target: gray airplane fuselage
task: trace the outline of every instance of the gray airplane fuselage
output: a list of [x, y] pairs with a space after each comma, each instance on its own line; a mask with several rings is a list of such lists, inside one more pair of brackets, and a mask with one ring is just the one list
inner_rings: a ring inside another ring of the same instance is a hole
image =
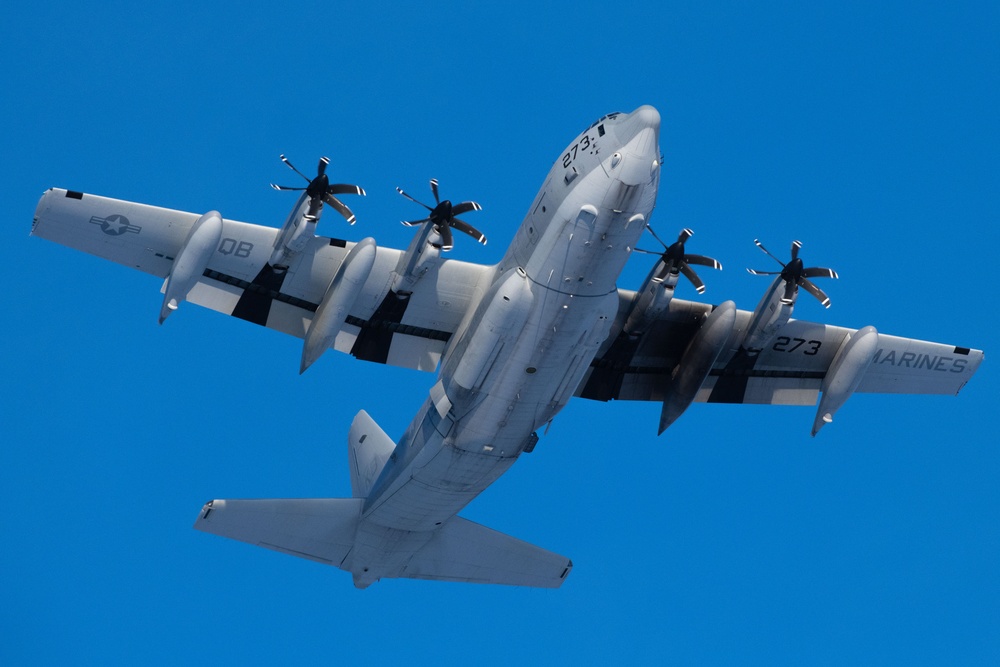
[[629, 114], [610, 114], [579, 135], [556, 161], [489, 285], [482, 288], [481, 298], [457, 330], [442, 361], [438, 382], [405, 432], [366, 499], [355, 545], [349, 558], [359, 586], [396, 573], [406, 565], [402, 553], [415, 551], [441, 526], [508, 469], [523, 450], [536, 442], [535, 430], [550, 421], [574, 393], [616, 316], [618, 305], [617, 280], [655, 205], [659, 179], [659, 113], [646, 105]]

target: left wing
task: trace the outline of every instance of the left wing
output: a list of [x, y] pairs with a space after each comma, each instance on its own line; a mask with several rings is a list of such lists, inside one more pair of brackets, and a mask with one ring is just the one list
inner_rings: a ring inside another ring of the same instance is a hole
[[[758, 354], [751, 356], [740, 348], [753, 313], [737, 309], [731, 333], [691, 399], [700, 402], [815, 405], [821, 390], [833, 391], [831, 368], [841, 368], [849, 340], [860, 335], [858, 330], [790, 319]], [[675, 299], [641, 336], [632, 338], [620, 329], [636, 293], [620, 289], [620, 305], [615, 337], [609, 338], [594, 361], [575, 395], [598, 400], [667, 401], [681, 379], [685, 358], [703, 324], [717, 307]], [[860, 392], [927, 394], [957, 394], [978, 368], [985, 354], [980, 350], [898, 337], [877, 333], [873, 352], [848, 393]]]
[[[279, 231], [274, 228], [223, 219], [221, 237], [187, 300], [303, 339], [324, 295], [355, 242], [314, 236], [283, 272], [275, 271], [268, 263]], [[332, 347], [362, 359], [433, 372], [448, 342], [475, 299], [479, 283], [491, 268], [454, 260], [442, 260], [432, 266], [410, 295], [402, 299], [389, 291], [402, 251], [379, 247], [372, 269]], [[185, 212], [54, 188], [41, 196], [35, 215], [31, 234], [167, 279], [199, 215]]]

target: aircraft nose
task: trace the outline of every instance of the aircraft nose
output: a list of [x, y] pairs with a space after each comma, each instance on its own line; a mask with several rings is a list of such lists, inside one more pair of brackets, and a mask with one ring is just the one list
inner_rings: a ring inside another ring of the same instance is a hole
[[633, 117], [636, 122], [641, 122], [644, 127], [658, 129], [660, 125], [660, 114], [655, 108], [649, 105], [642, 105], [630, 114], [630, 121]]
[[617, 178], [627, 185], [637, 185], [648, 182], [659, 157], [658, 135], [661, 116], [653, 106], [643, 105], [616, 124], [615, 132], [622, 145], [621, 151], [626, 159], [617, 174]]
[[[658, 140], [658, 133], [660, 125], [660, 114], [655, 108], [649, 105], [642, 105], [616, 124], [616, 133], [622, 144], [626, 144], [646, 130], [652, 130], [645, 133], [654, 137]], [[640, 149], [649, 147], [636, 147]]]

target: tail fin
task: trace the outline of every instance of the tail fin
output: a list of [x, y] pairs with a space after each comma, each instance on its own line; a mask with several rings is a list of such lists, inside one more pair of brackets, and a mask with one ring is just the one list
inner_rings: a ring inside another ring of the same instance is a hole
[[349, 465], [353, 498], [367, 498], [375, 481], [378, 477], [395, 448], [395, 443], [375, 422], [363, 409], [354, 417], [349, 434]]

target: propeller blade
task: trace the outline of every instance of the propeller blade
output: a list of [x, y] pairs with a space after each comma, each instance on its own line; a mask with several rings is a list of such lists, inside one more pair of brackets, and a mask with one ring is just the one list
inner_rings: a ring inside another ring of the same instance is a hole
[[754, 242], [760, 249], [777, 262], [783, 267], [785, 266], [785, 263], [783, 262], [770, 252], [766, 248], [758, 239], [755, 239]]
[[452, 215], [460, 215], [472, 211], [479, 211], [483, 209], [478, 203], [471, 201], [466, 201], [453, 206], [452, 211]]
[[832, 269], [819, 267], [804, 268], [802, 275], [806, 278], [822, 277], [835, 278], [833, 279], [839, 278], [838, 274]]
[[485, 235], [475, 228], [462, 220], [453, 217], [450, 222], [451, 227], [472, 237], [477, 241], [485, 245], [487, 241]]
[[398, 187], [395, 189], [403, 196], [409, 200], [423, 207], [429, 211], [433, 210], [432, 207], [425, 204], [414, 198]]
[[792, 304], [798, 287], [802, 287], [826, 307], [830, 307], [830, 299], [825, 293], [808, 279], [814, 277], [837, 278], [837, 273], [832, 269], [821, 267], [812, 267], [804, 268], [802, 260], [798, 256], [803, 244], [798, 240], [793, 241], [791, 245], [791, 261], [787, 264], [782, 262], [765, 248], [759, 240], [755, 240], [755, 244], [784, 267], [782, 272], [770, 272], [747, 269], [752, 275], [779, 275], [785, 283], [785, 288], [782, 301], [787, 304]]
[[688, 228], [684, 228], [680, 233], [678, 237], [678, 242], [683, 244], [687, 239], [693, 236], [693, 231]]
[[284, 154], [279, 155], [281, 161], [285, 163], [289, 168], [302, 177], [308, 182], [312, 182], [310, 181], [313, 180], [306, 176], [301, 172], [288, 160]]
[[684, 261], [690, 264], [705, 266], [720, 270], [722, 269], [722, 264], [715, 259], [699, 255], [689, 254], [684, 256]]
[[453, 205], [450, 200], [441, 200], [438, 180], [434, 178], [429, 180], [430, 188], [437, 206], [432, 207], [414, 198], [397, 186], [397, 191], [407, 199], [424, 207], [430, 214], [427, 218], [411, 222], [403, 221], [403, 225], [410, 226], [431, 223], [441, 238], [441, 249], [447, 251], [454, 247], [453, 228], [476, 239], [479, 243], [486, 244], [486, 236], [476, 228], [455, 216], [466, 212], [482, 210], [481, 206], [476, 202], [468, 201]]
[[647, 222], [646, 228], [657, 241], [667, 250], [668, 246], [656, 233], [651, 226]]
[[441, 225], [437, 227], [437, 232], [441, 235], [442, 241], [442, 251], [448, 251], [452, 249], [454, 244], [452, 232], [449, 225]]
[[347, 184], [332, 184], [328, 186], [327, 192], [332, 195], [347, 194], [355, 194], [365, 196], [366, 192], [359, 186]]
[[278, 185], [273, 183], [270, 186], [274, 189], [280, 191], [303, 191], [308, 188], [302, 187], [295, 187]]
[[702, 281], [690, 266], [685, 261], [680, 266], [680, 270], [688, 280], [692, 283], [699, 294], [703, 294], [705, 291], [705, 287]]
[[324, 198], [324, 201], [341, 214], [350, 225], [355, 224], [356, 218], [352, 211], [347, 206], [331, 195], [327, 194]]
[[659, 256], [663, 255], [663, 251], [651, 251], [639, 248], [633, 248], [633, 251], [641, 253]]
[[813, 283], [806, 278], [802, 278], [799, 283], [803, 288], [818, 300], [819, 300], [824, 307], [829, 308], [831, 304], [830, 298], [820, 289]]
[[317, 175], [322, 176], [325, 172], [326, 168], [330, 162], [328, 157], [324, 156], [320, 158], [317, 168]]
[[411, 221], [401, 221], [401, 224], [408, 227], [418, 226], [425, 223], [429, 222], [431, 218], [426, 218], [421, 220]]

